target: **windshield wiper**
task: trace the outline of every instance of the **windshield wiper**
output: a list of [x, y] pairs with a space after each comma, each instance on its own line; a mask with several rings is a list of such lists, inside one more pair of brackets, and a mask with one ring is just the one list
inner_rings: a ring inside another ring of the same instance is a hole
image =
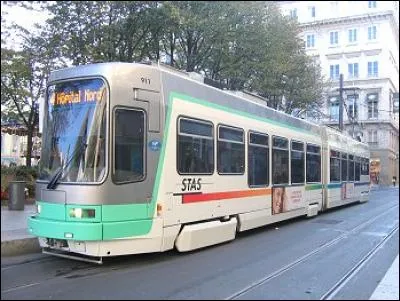
[[71, 156], [64, 166], [60, 166], [54, 174], [47, 186], [47, 189], [55, 189], [56, 185], [57, 187], [58, 182], [66, 168], [68, 167], [73, 160], [75, 158], [80, 156], [83, 152], [86, 149], [87, 145], [86, 143], [82, 143], [75, 151]]

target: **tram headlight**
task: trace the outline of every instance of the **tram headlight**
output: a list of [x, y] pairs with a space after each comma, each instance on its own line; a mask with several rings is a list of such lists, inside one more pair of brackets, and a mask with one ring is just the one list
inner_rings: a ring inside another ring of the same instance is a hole
[[71, 217], [78, 218], [82, 218], [82, 209], [80, 208], [75, 208], [71, 210], [70, 215]]
[[79, 218], [77, 219], [86, 218], [94, 218], [95, 216], [95, 211], [94, 209], [78, 208], [71, 208], [69, 212], [69, 216], [73, 218]]

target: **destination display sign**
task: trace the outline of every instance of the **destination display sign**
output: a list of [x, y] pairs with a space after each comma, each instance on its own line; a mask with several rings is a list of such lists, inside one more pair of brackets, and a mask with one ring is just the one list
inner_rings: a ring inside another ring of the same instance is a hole
[[98, 102], [101, 100], [105, 88], [101, 87], [99, 90], [86, 89], [75, 91], [57, 91], [52, 94], [50, 98], [50, 103], [53, 105], [58, 106], [72, 104], [83, 103]]

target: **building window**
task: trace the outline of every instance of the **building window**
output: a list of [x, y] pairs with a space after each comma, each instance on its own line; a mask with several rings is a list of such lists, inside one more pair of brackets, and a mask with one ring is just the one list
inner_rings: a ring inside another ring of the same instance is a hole
[[291, 144], [291, 183], [304, 183], [305, 156], [304, 153], [304, 143], [292, 141]]
[[337, 65], [330, 65], [330, 78], [333, 79], [339, 79], [339, 64], [335, 64]]
[[354, 95], [349, 95], [347, 98], [348, 115], [349, 119], [358, 119], [358, 95], [356, 94]]
[[269, 182], [269, 145], [268, 141], [269, 139], [268, 135], [264, 134], [255, 133], [249, 132], [248, 155], [248, 182], [249, 186], [267, 186]]
[[339, 97], [337, 96], [331, 96], [329, 99], [329, 103], [330, 119], [333, 120], [338, 120], [339, 118]]
[[377, 77], [378, 75], [378, 62], [376, 61], [372, 62], [368, 62], [368, 77]]
[[320, 182], [321, 180], [321, 157], [320, 148], [319, 146], [307, 144], [306, 165], [306, 177], [307, 183]]
[[297, 19], [297, 9], [295, 8], [293, 9], [291, 9], [290, 12], [290, 17], [294, 19]]
[[330, 32], [330, 45], [337, 45], [338, 43], [338, 32]]
[[357, 30], [355, 29], [351, 29], [348, 31], [349, 35], [349, 42], [352, 43], [356, 42], [357, 40]]
[[368, 131], [368, 142], [371, 143], [377, 143], [377, 130], [372, 130]]
[[376, 1], [368, 1], [368, 8], [376, 8]]
[[288, 139], [281, 137], [273, 137], [272, 142], [273, 149], [272, 150], [272, 166], [273, 174], [272, 178], [273, 184], [289, 184], [289, 154]]
[[377, 30], [376, 26], [370, 26], [372, 27], [368, 27], [368, 40], [375, 40], [377, 35]]
[[178, 150], [177, 159], [178, 167], [177, 167], [179, 174], [212, 174], [214, 171], [214, 142], [213, 125], [211, 122], [184, 118], [180, 118], [179, 121], [177, 145], [177, 152]]
[[358, 63], [351, 63], [353, 64], [348, 64], [348, 77], [351, 78], [358, 78], [358, 68], [359, 70], [358, 65]]
[[368, 119], [373, 119], [378, 118], [378, 95], [377, 93], [373, 93], [371, 94], [367, 94], [368, 112]]
[[338, 43], [338, 33], [337, 31], [335, 32], [330, 32], [330, 45], [337, 45]]
[[241, 129], [223, 126], [219, 126], [218, 131], [218, 157], [217, 163], [218, 173], [223, 174], [243, 174], [245, 167], [245, 152], [244, 135], [244, 131]]
[[307, 35], [306, 48], [311, 48], [315, 47], [315, 35], [313, 34], [311, 35]]
[[312, 18], [315, 18], [316, 14], [315, 13], [315, 6], [311, 6], [313, 7], [309, 7], [310, 14]]

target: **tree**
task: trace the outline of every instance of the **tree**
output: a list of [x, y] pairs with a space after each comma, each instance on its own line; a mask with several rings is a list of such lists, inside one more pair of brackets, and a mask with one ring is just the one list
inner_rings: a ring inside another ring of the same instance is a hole
[[150, 53], [157, 53], [158, 41], [153, 39], [152, 33], [156, 36], [160, 28], [152, 13], [157, 10], [158, 2], [135, 1], [58, 1], [42, 4], [51, 14], [47, 24], [51, 39], [55, 41], [63, 58], [72, 62], [72, 65], [77, 65], [98, 62], [110, 62], [114, 61], [129, 62], [140, 61]]
[[47, 78], [51, 69], [55, 68], [56, 64], [54, 59], [55, 55], [52, 48], [48, 43], [48, 39], [44, 36], [36, 36], [21, 27], [16, 26], [14, 29], [22, 38], [22, 50], [14, 50], [2, 47], [1, 66], [1, 103], [7, 113], [18, 117], [19, 122], [25, 126], [27, 131], [27, 143], [26, 166], [31, 167], [32, 143], [32, 139], [34, 134], [37, 129], [39, 121], [39, 101], [44, 98], [45, 93]]
[[204, 71], [212, 52], [215, 48], [216, 44], [223, 34], [222, 28], [225, 24], [224, 14], [225, 16], [224, 8], [225, 2], [213, 1], [163, 1], [160, 6], [166, 21], [162, 37], [162, 45], [171, 65], [175, 65], [178, 69], [182, 69], [189, 72], [196, 71]]
[[149, 59], [154, 61], [166, 56], [170, 65], [182, 70], [200, 72], [208, 78], [218, 81], [231, 90], [246, 90], [268, 98], [268, 105], [291, 114], [295, 113], [299, 114], [317, 109], [322, 98], [324, 84], [319, 67], [304, 51], [304, 42], [298, 39], [298, 25], [281, 14], [276, 2], [246, 1], [152, 1], [94, 1], [90, 2], [78, 1], [44, 2], [39, 1], [49, 12], [49, 19], [46, 26], [42, 28], [42, 36], [46, 38], [46, 43], [51, 46], [53, 56], [76, 65], [97, 62], [110, 62], [114, 61], [131, 62]]
[[281, 15], [272, 4], [269, 8], [270, 12], [266, 20], [263, 31], [264, 35], [260, 47], [265, 50], [259, 60], [259, 64], [255, 66], [255, 75], [252, 82], [251, 89], [257, 91], [258, 94], [268, 99], [268, 106], [278, 110], [281, 110], [289, 114], [295, 113], [299, 115], [306, 112], [317, 112], [321, 106], [322, 102], [325, 85], [324, 80], [321, 74], [321, 68], [311, 57], [307, 56], [304, 50], [304, 41], [298, 38], [299, 29], [296, 23]]

